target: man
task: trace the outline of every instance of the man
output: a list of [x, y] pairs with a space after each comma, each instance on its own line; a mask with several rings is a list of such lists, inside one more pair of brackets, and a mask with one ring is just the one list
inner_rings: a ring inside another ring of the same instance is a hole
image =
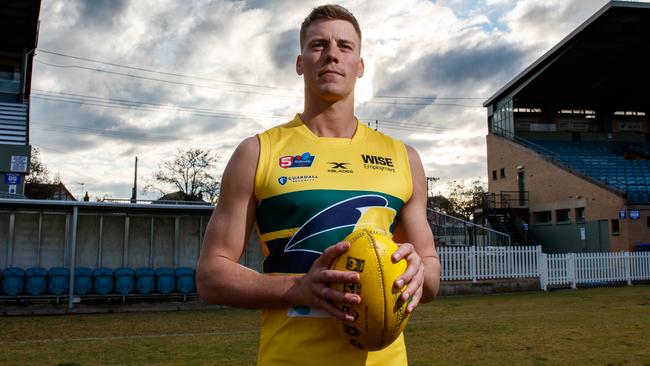
[[[331, 316], [352, 322], [352, 316], [339, 310], [334, 304], [357, 304], [363, 301], [358, 295], [336, 291], [328, 284], [359, 281], [357, 273], [328, 270], [330, 263], [351, 245], [340, 240], [357, 228], [371, 227], [393, 233], [399, 248], [393, 255], [393, 261], [407, 260], [406, 272], [396, 280], [395, 288], [405, 288], [402, 299], [410, 301], [407, 311], [411, 312], [421, 302], [432, 301], [438, 289], [440, 269], [431, 231], [426, 219], [426, 180], [418, 154], [412, 148], [369, 128], [354, 117], [354, 90], [356, 79], [363, 75], [364, 63], [360, 55], [361, 32], [354, 16], [344, 8], [333, 4], [314, 8], [302, 25], [300, 35], [301, 52], [297, 59], [295, 71], [304, 78], [304, 111], [290, 122], [244, 140], [234, 152], [224, 172], [219, 202], [208, 225], [197, 269], [197, 289], [206, 302], [238, 307], [264, 308], [258, 365], [407, 365], [406, 352], [402, 335], [384, 351], [368, 352], [354, 348], [337, 333]], [[255, 221], [265, 254], [264, 275], [238, 264]]]

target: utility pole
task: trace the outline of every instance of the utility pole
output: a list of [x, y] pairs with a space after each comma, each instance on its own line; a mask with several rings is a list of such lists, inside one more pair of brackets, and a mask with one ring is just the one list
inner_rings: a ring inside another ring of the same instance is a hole
[[431, 206], [433, 201], [431, 199], [433, 196], [433, 186], [436, 181], [440, 179], [441, 178], [435, 177], [426, 177], [428, 191], [427, 206]]
[[138, 162], [138, 158], [136, 155], [135, 160], [134, 178], [134, 182], [132, 190], [131, 203], [137, 203], [137, 172]]

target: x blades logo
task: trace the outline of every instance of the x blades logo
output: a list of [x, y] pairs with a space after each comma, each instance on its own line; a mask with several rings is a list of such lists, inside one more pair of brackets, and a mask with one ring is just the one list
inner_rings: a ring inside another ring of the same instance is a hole
[[351, 163], [343, 162], [329, 162], [327, 163], [332, 165], [331, 166], [328, 170], [329, 173], [353, 173], [354, 171], [350, 169], [346, 166], [350, 164]]
[[316, 156], [310, 154], [308, 151], [300, 155], [290, 156], [284, 156], [279, 159], [279, 166], [282, 168], [294, 168], [307, 167], [311, 167]]

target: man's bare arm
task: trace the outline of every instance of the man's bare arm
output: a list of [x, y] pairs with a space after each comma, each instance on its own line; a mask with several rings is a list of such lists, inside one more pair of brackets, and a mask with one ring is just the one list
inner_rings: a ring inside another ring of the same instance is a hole
[[393, 257], [395, 261], [405, 257], [409, 265], [404, 275], [397, 279], [409, 284], [403, 296], [411, 298], [410, 311], [420, 302], [425, 303], [434, 299], [438, 291], [441, 271], [439, 259], [435, 247], [432, 232], [427, 220], [426, 211], [427, 200], [426, 179], [420, 157], [413, 148], [407, 146], [413, 184], [413, 193], [411, 198], [401, 210], [395, 234], [395, 242], [403, 243]]
[[320, 308], [335, 316], [346, 319], [350, 316], [338, 310], [332, 303], [355, 303], [359, 301], [358, 296], [353, 294], [344, 294], [328, 287], [329, 282], [357, 282], [359, 276], [355, 273], [328, 270], [329, 263], [337, 256], [349, 248], [349, 243], [339, 243], [328, 248], [314, 264], [308, 273], [303, 276], [272, 276], [259, 273], [243, 266], [238, 263], [247, 243], [255, 219], [256, 205], [254, 194], [254, 182], [259, 150], [259, 141], [255, 136], [243, 141], [235, 151], [224, 172], [219, 200], [207, 227], [203, 245], [197, 267], [196, 285], [201, 298], [206, 302], [236, 307], [257, 308], [289, 307], [296, 305], [305, 305], [316, 308]]

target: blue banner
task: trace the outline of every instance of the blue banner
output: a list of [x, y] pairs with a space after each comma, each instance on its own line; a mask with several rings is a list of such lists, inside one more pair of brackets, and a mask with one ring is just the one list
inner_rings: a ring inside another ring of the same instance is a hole
[[21, 175], [17, 174], [13, 174], [7, 173], [4, 176], [4, 184], [9, 185], [17, 185], [21, 183]]

